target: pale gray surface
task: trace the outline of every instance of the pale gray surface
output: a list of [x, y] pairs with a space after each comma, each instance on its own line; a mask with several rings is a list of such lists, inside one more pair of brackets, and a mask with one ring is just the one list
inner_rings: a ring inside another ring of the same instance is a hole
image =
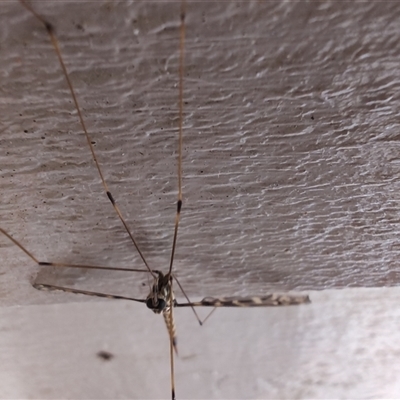
[[[311, 293], [314, 302], [309, 306], [278, 309], [218, 310], [205, 326], [199, 328], [189, 310], [178, 310], [176, 314], [179, 332], [179, 349], [181, 356], [176, 362], [177, 399], [221, 398], [332, 399], [399, 398], [400, 346], [397, 333], [400, 320], [398, 301], [400, 294], [399, 288], [387, 289], [352, 289]], [[2, 360], [0, 367], [0, 397], [5, 398], [90, 398], [95, 399], [136, 398], [168, 398], [169, 382], [167, 334], [162, 320], [143, 308], [132, 304], [105, 301], [96, 303], [82, 303], [3, 308], [0, 312], [0, 348]], [[106, 363], [95, 356], [98, 350], [107, 350], [116, 356]]]
[[[271, 290], [317, 290], [335, 287], [398, 285], [399, 275], [399, 119], [400, 9], [399, 3], [287, 2], [206, 2], [188, 4], [185, 88], [184, 206], [175, 268], [189, 296], [261, 294]], [[179, 3], [79, 2], [34, 2], [35, 7], [55, 25], [65, 58], [109, 185], [151, 265], [164, 271], [169, 257], [176, 198], [177, 74]], [[121, 266], [141, 265], [103, 193], [58, 64], [44, 28], [16, 2], [3, 2], [0, 9], [1, 67], [0, 135], [1, 225], [42, 260]], [[184, 346], [184, 337], [191, 339], [192, 333], [179, 325], [182, 347], [188, 352], [207, 345], [210, 336], [215, 335], [217, 348], [223, 343], [231, 353], [238, 346], [251, 346], [248, 358], [234, 359], [210, 351], [205, 361], [195, 360], [199, 389], [194, 387], [196, 379], [177, 377], [178, 394], [196, 397], [264, 396], [275, 397], [349, 397], [400, 396], [398, 387], [388, 385], [398, 372], [398, 364], [386, 356], [386, 345], [394, 340], [390, 330], [377, 328], [398, 319], [395, 299], [399, 291], [350, 291], [357, 300], [360, 321], [370, 321], [377, 311], [362, 303], [370, 294], [379, 310], [375, 323], [350, 326], [348, 336], [360, 334], [363, 348], [377, 347], [377, 353], [365, 353], [365, 368], [352, 375], [342, 369], [353, 364], [352, 340], [343, 340], [343, 358], [322, 357], [329, 372], [318, 380], [320, 354], [304, 339], [328, 336], [326, 352], [335, 352], [343, 323], [347, 324], [354, 306], [341, 298], [344, 292], [329, 292], [323, 303], [295, 310], [243, 310], [239, 320], [226, 317], [233, 311], [221, 310], [199, 340]], [[25, 347], [10, 341], [3, 355], [16, 365], [11, 383], [15, 391], [2, 397], [46, 397], [40, 378], [51, 375], [47, 397], [129, 397], [154, 396], [168, 394], [168, 359], [154, 358], [154, 364], [141, 364], [142, 377], [129, 358], [125, 364], [100, 364], [95, 354], [104, 343], [123, 343], [120, 347], [142, 361], [158, 355], [153, 343], [168, 352], [161, 318], [157, 326], [133, 306], [106, 303], [66, 304], [90, 299], [69, 295], [41, 293], [30, 287], [38, 269], [17, 248], [1, 237], [0, 304], [25, 307], [4, 309], [2, 324], [29, 339]], [[45, 271], [40, 279], [83, 288], [132, 295], [143, 294], [142, 277], [75, 271]], [[256, 362], [250, 354], [264, 354], [263, 363], [268, 362], [268, 340], [258, 332], [260, 313], [268, 315], [266, 329], [276, 320], [275, 338], [292, 329], [297, 340], [289, 345], [284, 337], [275, 343], [280, 355], [272, 360], [286, 366], [307, 353], [310, 359], [291, 380]], [[115, 339], [108, 330], [80, 323], [97, 310], [105, 310], [99, 322], [115, 330]], [[231, 374], [235, 385], [226, 392], [215, 390], [219, 377], [215, 371]], [[71, 332], [80, 332], [93, 345], [88, 356], [81, 339], [56, 325], [66, 322]], [[116, 370], [90, 375], [76, 366], [92, 362], [99, 368]], [[132, 322], [144, 330], [144, 339], [127, 327], [127, 311]], [[64, 344], [65, 353], [57, 355], [48, 344], [52, 339]], [[253, 372], [259, 368], [268, 382], [260, 390]], [[244, 337], [226, 339], [225, 323]], [[60, 358], [73, 374], [53, 367]], [[19, 393], [28, 376], [36, 383]], [[380, 375], [370, 372], [371, 364], [383, 371]], [[153, 384], [162, 373], [166, 384]], [[144, 386], [129, 385], [130, 378], [138, 380]], [[161, 391], [153, 393], [143, 379]], [[184, 321], [197, 328], [189, 315]], [[249, 380], [238, 379], [249, 370]], [[388, 292], [394, 299], [385, 301]]]

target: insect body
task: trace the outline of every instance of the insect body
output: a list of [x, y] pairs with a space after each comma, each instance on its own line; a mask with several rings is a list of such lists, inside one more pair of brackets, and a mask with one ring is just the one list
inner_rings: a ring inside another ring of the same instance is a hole
[[[179, 133], [178, 156], [178, 197], [176, 205], [176, 213], [173, 240], [169, 267], [166, 273], [151, 268], [145, 258], [120, 210], [118, 205], [107, 184], [95, 152], [92, 139], [87, 130], [83, 116], [72, 84], [66, 68], [52, 24], [40, 15], [25, 0], [20, 0], [23, 6], [37, 18], [43, 25], [48, 33], [70, 92], [80, 123], [106, 195], [119, 218], [127, 234], [132, 242], [144, 264], [145, 269], [123, 268], [117, 268], [88, 265], [74, 265], [63, 263], [40, 261], [24, 246], [1, 227], [0, 232], [8, 238], [35, 262], [40, 266], [48, 266], [58, 268], [77, 268], [132, 272], [147, 272], [152, 281], [149, 293], [145, 299], [122, 296], [40, 283], [35, 283], [34, 288], [41, 290], [61, 290], [67, 292], [92, 296], [133, 301], [143, 303], [156, 314], [163, 314], [170, 340], [171, 398], [175, 399], [174, 364], [174, 352], [177, 352], [177, 338], [174, 320], [173, 308], [186, 307], [192, 308], [200, 324], [205, 323], [197, 315], [194, 308], [199, 306], [208, 307], [253, 307], [280, 306], [304, 304], [309, 302], [308, 296], [304, 295], [278, 294], [271, 294], [258, 297], [228, 298], [205, 298], [201, 301], [191, 302], [173, 272], [174, 259], [177, 242], [179, 222], [183, 202], [182, 185], [183, 109], [183, 64], [185, 29], [185, 1], [182, 2], [180, 17], [180, 50], [179, 73]], [[175, 298], [173, 285], [175, 281], [188, 301], [179, 304]]]

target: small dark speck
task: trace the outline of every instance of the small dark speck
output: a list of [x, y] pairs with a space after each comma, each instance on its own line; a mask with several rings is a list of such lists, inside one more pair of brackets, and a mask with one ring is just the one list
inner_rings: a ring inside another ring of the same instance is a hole
[[200, 173], [203, 173], [205, 171], [201, 170]]
[[95, 145], [97, 143], [95, 141], [91, 141], [91, 144]]
[[28, 133], [28, 130], [24, 130], [24, 133]]
[[141, 152], [138, 153], [141, 154], [143, 156], [145, 154]]
[[78, 23], [77, 25], [76, 23], [76, 28], [79, 30], [84, 31], [84, 29], [82, 25]]
[[46, 138], [43, 136], [40, 138], [44, 140]]
[[98, 357], [105, 361], [109, 361], [115, 356], [112, 353], [102, 350], [97, 353], [97, 355]]
[[314, 116], [312, 114], [311, 119], [314, 120]]

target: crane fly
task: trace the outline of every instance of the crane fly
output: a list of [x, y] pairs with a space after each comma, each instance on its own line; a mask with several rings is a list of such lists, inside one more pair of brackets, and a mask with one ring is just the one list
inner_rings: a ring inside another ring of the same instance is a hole
[[[78, 100], [63, 58], [53, 25], [40, 14], [25, 0], [20, 0], [21, 4], [43, 25], [48, 34], [70, 93], [85, 138], [105, 193], [144, 265], [143, 269], [129, 268], [118, 268], [101, 266], [72, 264], [54, 262], [40, 261], [25, 247], [9, 233], [0, 227], [0, 232], [4, 235], [18, 247], [33, 261], [40, 267], [48, 266], [58, 268], [73, 268], [99, 270], [134, 272], [146, 272], [151, 280], [150, 291], [146, 298], [137, 298], [71, 288], [35, 282], [34, 287], [40, 290], [60, 290], [66, 292], [91, 296], [132, 301], [143, 303], [155, 313], [163, 315], [169, 336], [170, 346], [170, 364], [171, 398], [175, 400], [174, 363], [174, 354], [178, 354], [177, 339], [173, 310], [180, 307], [191, 307], [201, 326], [217, 307], [253, 307], [282, 306], [304, 304], [310, 301], [308, 295], [284, 294], [268, 294], [263, 296], [241, 297], [225, 297], [219, 298], [207, 297], [200, 301], [191, 301], [174, 273], [174, 258], [177, 245], [178, 231], [183, 202], [182, 185], [183, 113], [184, 96], [183, 92], [185, 25], [186, 6], [185, 1], [181, 1], [179, 39], [180, 43], [179, 52], [179, 104], [178, 169], [177, 173], [178, 191], [173, 238], [168, 269], [165, 273], [150, 266], [138, 244], [105, 180], [102, 169], [97, 159], [92, 139], [87, 130]], [[205, 319], [201, 320], [194, 309], [199, 306], [213, 308]], [[186, 299], [186, 303], [179, 303], [175, 297], [173, 287], [175, 281]]]

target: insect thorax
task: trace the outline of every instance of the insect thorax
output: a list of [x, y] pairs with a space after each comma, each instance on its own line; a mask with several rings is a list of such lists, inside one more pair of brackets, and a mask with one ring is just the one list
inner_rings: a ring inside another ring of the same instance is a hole
[[171, 307], [171, 298], [172, 280], [172, 276], [169, 274], [164, 275], [162, 272], [156, 270], [152, 271], [157, 275], [154, 277], [154, 281], [149, 294], [146, 299], [146, 303], [147, 307], [151, 309], [155, 313], [159, 314], [164, 311]]

